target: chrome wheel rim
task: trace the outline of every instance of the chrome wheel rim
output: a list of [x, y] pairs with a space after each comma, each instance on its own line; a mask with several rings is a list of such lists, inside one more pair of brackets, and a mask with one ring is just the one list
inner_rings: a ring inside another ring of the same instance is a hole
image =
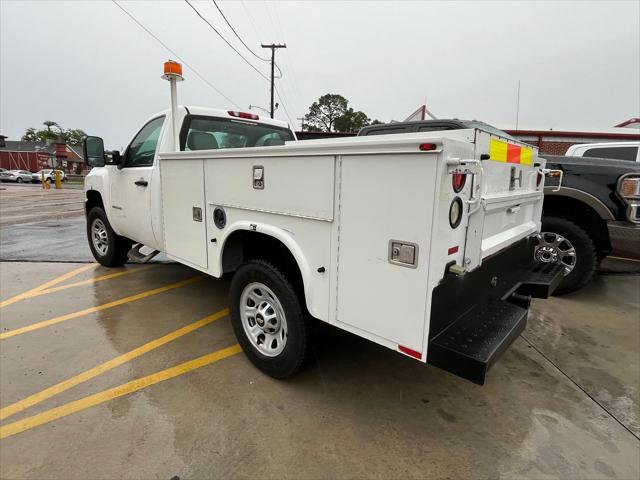
[[571, 243], [564, 236], [551, 232], [541, 232], [538, 244], [535, 250], [535, 258], [539, 261], [545, 263], [554, 263], [561, 264], [564, 268], [564, 275], [569, 275], [576, 265], [577, 257], [575, 249]]
[[104, 223], [101, 219], [95, 219], [92, 224], [91, 229], [91, 236], [93, 245], [95, 249], [100, 256], [106, 255], [108, 248], [108, 238], [107, 231], [106, 227]]
[[279, 300], [270, 288], [258, 281], [247, 285], [243, 290], [240, 301], [240, 312], [242, 324], [245, 332], [252, 345], [262, 354], [269, 357], [274, 357], [283, 352], [287, 342], [287, 324], [283, 309]]

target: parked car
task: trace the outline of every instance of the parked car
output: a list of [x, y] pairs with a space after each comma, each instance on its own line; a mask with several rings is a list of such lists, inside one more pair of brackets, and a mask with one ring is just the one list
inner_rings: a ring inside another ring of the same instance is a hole
[[0, 181], [8, 181], [8, 177], [10, 176], [10, 171], [4, 168], [0, 168]]
[[10, 181], [20, 183], [27, 182], [31, 182], [32, 178], [32, 172], [24, 170], [10, 170], [8, 178], [7, 176], [5, 181]]
[[35, 183], [41, 182], [44, 173], [44, 178], [46, 182], [50, 182], [50, 183], [55, 181], [54, 175], [56, 171], [60, 173], [61, 181], [67, 181], [68, 179], [64, 171], [60, 170], [45, 169], [39, 171], [36, 173], [32, 174], [32, 181]]
[[[565, 277], [554, 293], [559, 294], [575, 291], [586, 285], [593, 276], [600, 261], [611, 254], [640, 260], [640, 163], [630, 162], [632, 158], [616, 159], [590, 158], [542, 155], [547, 161], [546, 168], [564, 171], [560, 190], [554, 185], [555, 181], [551, 179], [545, 184], [541, 236], [535, 251], [536, 259], [541, 262], [559, 264], [564, 267]], [[500, 131], [481, 122], [462, 120], [430, 120], [426, 121], [401, 122], [368, 126], [359, 131], [359, 136], [477, 128], [500, 135]], [[632, 153], [636, 155], [639, 142], [575, 145], [569, 149], [584, 154], [614, 155], [623, 151], [614, 149], [635, 149]], [[509, 138], [508, 134], [502, 133], [502, 137]], [[630, 150], [623, 150], [629, 155]]]
[[580, 144], [572, 145], [565, 154], [567, 156], [601, 158], [615, 159], [640, 162], [640, 142], [636, 141], [631, 141], [627, 142], [608, 142], [602, 143]]

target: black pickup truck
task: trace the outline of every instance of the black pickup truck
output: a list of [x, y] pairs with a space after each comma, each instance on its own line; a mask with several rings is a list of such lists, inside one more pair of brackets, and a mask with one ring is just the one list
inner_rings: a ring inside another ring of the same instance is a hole
[[[640, 165], [634, 161], [541, 155], [547, 162], [546, 168], [563, 171], [560, 189], [557, 178], [549, 178], [545, 183], [545, 195], [540, 239], [535, 251], [536, 257], [542, 262], [563, 264], [565, 270], [565, 277], [555, 294], [572, 292], [587, 284], [595, 272], [600, 261], [611, 254], [640, 260]], [[357, 136], [379, 135], [455, 129], [477, 128], [505, 138], [513, 138], [509, 134], [482, 122], [455, 119], [391, 123], [364, 127]]]
[[640, 260], [640, 165], [632, 161], [583, 157], [545, 156], [547, 168], [563, 170], [562, 184], [559, 190], [552, 186], [554, 179], [545, 182], [545, 197], [543, 210], [541, 242], [536, 253], [540, 259], [545, 251], [550, 253], [554, 261], [564, 263], [566, 276], [557, 293], [573, 291], [582, 287], [591, 279], [601, 260], [611, 254]]

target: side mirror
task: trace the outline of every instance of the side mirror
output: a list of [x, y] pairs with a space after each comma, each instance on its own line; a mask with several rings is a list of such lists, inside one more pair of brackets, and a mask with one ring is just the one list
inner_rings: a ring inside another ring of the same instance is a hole
[[83, 148], [84, 160], [89, 167], [103, 167], [105, 164], [105, 158], [104, 143], [102, 138], [93, 136], [88, 136], [84, 138]]
[[111, 156], [111, 160], [108, 164], [115, 165], [116, 165], [118, 169], [119, 169], [123, 168], [124, 164], [124, 156], [122, 156], [118, 150], [114, 150], [106, 153]]

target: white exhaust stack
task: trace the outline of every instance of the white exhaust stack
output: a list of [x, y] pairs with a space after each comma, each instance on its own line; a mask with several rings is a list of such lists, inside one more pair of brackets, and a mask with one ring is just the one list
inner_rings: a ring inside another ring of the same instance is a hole
[[180, 151], [178, 126], [176, 118], [177, 114], [177, 81], [183, 81], [182, 72], [182, 67], [180, 63], [170, 60], [164, 63], [164, 74], [160, 77], [170, 82], [171, 109], [173, 140], [173, 151]]

